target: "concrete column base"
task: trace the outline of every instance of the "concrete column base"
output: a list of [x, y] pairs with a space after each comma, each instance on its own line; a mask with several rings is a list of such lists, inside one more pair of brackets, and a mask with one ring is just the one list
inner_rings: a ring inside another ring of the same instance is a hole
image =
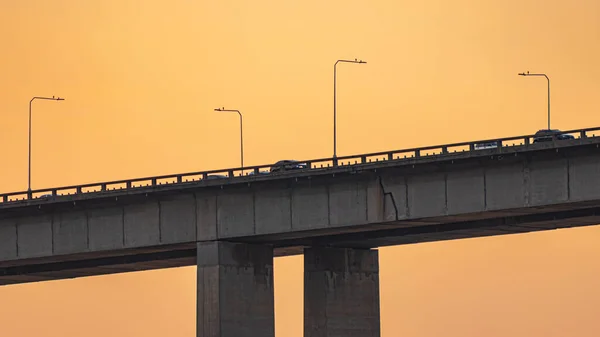
[[379, 275], [378, 251], [374, 250], [327, 248], [309, 248], [304, 251], [304, 337], [380, 337]]
[[197, 243], [197, 337], [253, 337], [257, 336], [274, 337], [274, 302], [273, 279], [273, 249], [267, 246], [217, 242]]

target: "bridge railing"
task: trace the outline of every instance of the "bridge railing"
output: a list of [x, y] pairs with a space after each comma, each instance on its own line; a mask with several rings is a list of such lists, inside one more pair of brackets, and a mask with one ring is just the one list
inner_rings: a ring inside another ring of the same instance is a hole
[[[272, 164], [239, 168], [234, 168], [147, 177], [96, 183], [77, 185], [0, 194], [0, 204], [35, 199], [44, 199], [76, 194], [99, 193], [118, 190], [134, 190], [141, 187], [181, 184], [188, 184], [204, 180], [223, 179], [233, 179], [244, 176], [269, 174], [275, 176], [281, 173], [270, 173]], [[486, 139], [482, 140], [421, 147], [330, 158], [324, 158], [298, 161], [298, 163], [305, 163], [307, 168], [301, 170], [318, 170], [388, 161], [399, 161], [424, 157], [441, 156], [462, 152], [488, 150], [494, 153], [502, 152], [502, 148], [518, 146], [529, 146], [532, 142], [534, 134], [514, 137]], [[600, 136], [600, 127], [592, 128], [561, 131], [562, 135], [571, 135], [577, 139]], [[553, 136], [553, 141], [557, 140], [556, 136]]]

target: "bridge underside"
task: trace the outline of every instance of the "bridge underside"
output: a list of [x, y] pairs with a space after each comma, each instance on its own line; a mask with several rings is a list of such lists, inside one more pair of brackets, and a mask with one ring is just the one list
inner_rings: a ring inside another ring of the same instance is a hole
[[[388, 246], [523, 233], [600, 224], [600, 202], [586, 202], [557, 205], [540, 208], [532, 208], [502, 212], [475, 214], [458, 217], [429, 218], [421, 221], [417, 220], [390, 222], [358, 227], [308, 231], [291, 235], [279, 234], [238, 238], [232, 242], [272, 246], [276, 257], [302, 254], [306, 247], [320, 247], [366, 249]], [[5, 262], [0, 263], [0, 285], [56, 280], [128, 272], [197, 265], [197, 253], [196, 242], [162, 247], [113, 251], [104, 253], [100, 252]]]

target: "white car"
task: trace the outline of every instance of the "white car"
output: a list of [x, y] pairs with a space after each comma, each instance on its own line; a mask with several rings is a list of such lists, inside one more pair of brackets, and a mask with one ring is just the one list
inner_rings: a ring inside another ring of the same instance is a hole
[[474, 145], [474, 149], [477, 150], [493, 149], [498, 147], [496, 141], [489, 141], [491, 142], [479, 143], [478, 143]]

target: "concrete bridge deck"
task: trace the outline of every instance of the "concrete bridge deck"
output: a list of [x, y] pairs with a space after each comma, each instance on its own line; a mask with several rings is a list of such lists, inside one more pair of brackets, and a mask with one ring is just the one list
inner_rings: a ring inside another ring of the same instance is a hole
[[362, 248], [515, 233], [595, 224], [599, 223], [597, 213], [600, 202], [599, 176], [600, 168], [600, 137], [586, 137], [579, 139], [464, 152], [318, 169], [292, 171], [275, 175], [260, 175], [143, 187], [0, 203], [0, 276], [0, 282], [9, 283], [27, 279], [37, 280], [38, 268], [49, 278], [72, 274], [49, 269], [80, 269], [74, 275], [91, 275], [117, 271], [138, 270], [195, 264], [195, 242], [219, 240], [273, 245], [276, 256], [302, 253], [304, 246]]

